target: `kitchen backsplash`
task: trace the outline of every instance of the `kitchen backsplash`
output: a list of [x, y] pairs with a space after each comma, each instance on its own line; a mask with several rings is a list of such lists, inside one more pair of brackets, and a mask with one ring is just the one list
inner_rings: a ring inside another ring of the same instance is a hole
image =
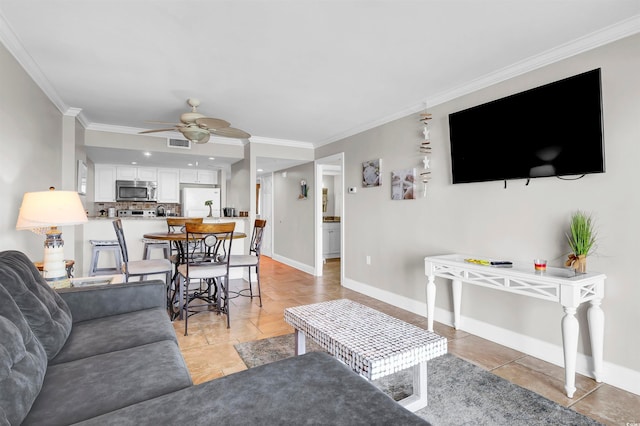
[[98, 217], [101, 216], [107, 216], [108, 210], [110, 208], [114, 208], [117, 210], [155, 210], [159, 206], [164, 207], [165, 213], [177, 216], [181, 216], [181, 207], [179, 203], [156, 203], [134, 202], [106, 202], [102, 203], [94, 203], [94, 215]]

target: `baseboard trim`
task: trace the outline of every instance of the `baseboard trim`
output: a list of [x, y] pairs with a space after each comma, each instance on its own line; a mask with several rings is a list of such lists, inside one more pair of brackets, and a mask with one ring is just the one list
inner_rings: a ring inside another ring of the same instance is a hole
[[291, 259], [275, 254], [271, 258], [277, 261], [286, 265], [302, 271], [315, 276], [315, 268], [311, 266], [307, 265]]
[[[564, 367], [563, 350], [561, 346], [553, 344], [461, 315], [463, 330], [477, 336], [511, 348], [561, 367]], [[418, 315], [426, 317], [426, 294], [424, 301], [418, 301], [347, 278], [343, 282], [343, 286], [347, 288], [385, 302]], [[609, 362], [605, 361], [603, 366], [604, 372], [604, 381], [608, 384], [640, 396], [640, 372]], [[576, 362], [576, 372], [593, 378], [592, 369], [592, 357], [578, 352]], [[453, 313], [444, 309], [436, 307], [434, 320], [449, 326], [453, 326]], [[560, 333], [560, 323], [558, 329]]]

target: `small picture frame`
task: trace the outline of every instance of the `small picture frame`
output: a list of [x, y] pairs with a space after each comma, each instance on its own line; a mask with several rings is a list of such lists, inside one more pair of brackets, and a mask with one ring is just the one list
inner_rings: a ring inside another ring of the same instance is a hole
[[87, 167], [85, 162], [81, 160], [78, 160], [77, 171], [77, 191], [79, 195], [86, 195], [87, 187]]
[[404, 169], [392, 171], [391, 176], [391, 200], [399, 200], [416, 199], [416, 170], [414, 167], [409, 169]]
[[362, 163], [362, 177], [363, 187], [376, 187], [381, 186], [380, 171], [381, 159], [374, 159]]

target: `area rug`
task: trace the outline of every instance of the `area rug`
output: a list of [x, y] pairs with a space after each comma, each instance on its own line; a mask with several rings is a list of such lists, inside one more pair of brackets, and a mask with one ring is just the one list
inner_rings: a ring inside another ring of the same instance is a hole
[[[448, 354], [428, 361], [428, 406], [415, 413], [435, 426], [446, 425], [528, 425], [600, 425], [600, 423], [497, 376], [455, 356]], [[250, 368], [294, 356], [294, 334], [281, 336], [238, 344], [234, 347], [246, 365]], [[397, 400], [412, 394], [411, 373], [407, 370], [372, 382], [388, 395]], [[324, 350], [307, 338], [307, 352]]]

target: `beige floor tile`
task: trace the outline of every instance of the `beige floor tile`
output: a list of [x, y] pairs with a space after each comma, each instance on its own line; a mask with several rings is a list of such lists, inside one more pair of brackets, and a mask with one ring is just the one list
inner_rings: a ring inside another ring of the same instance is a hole
[[640, 395], [636, 395], [606, 384], [602, 385], [582, 399], [575, 403], [571, 408], [585, 415], [601, 422], [607, 425], [635, 426], [640, 425]]
[[491, 370], [523, 357], [523, 353], [472, 335], [465, 337], [448, 341], [448, 351], [457, 356], [481, 367], [487, 370]]

